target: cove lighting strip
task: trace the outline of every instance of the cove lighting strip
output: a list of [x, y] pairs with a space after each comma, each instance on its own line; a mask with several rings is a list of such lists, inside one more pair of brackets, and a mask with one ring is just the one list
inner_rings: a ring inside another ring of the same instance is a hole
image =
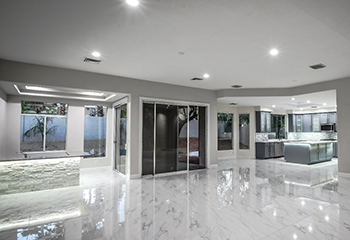
[[84, 97], [66, 96], [62, 95], [46, 94], [33, 93], [21, 92], [16, 84], [14, 87], [20, 95], [36, 96], [47, 97], [53, 97], [64, 98], [77, 99], [82, 100], [99, 101], [107, 101], [112, 98], [116, 96], [116, 94], [111, 95], [108, 97], [104, 99], [92, 98]]

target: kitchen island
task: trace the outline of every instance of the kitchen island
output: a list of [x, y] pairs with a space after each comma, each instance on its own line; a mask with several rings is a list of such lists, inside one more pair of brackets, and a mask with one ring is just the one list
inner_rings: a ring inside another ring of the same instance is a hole
[[284, 154], [286, 162], [296, 163], [303, 164], [312, 164], [326, 161], [330, 161], [333, 157], [333, 143], [337, 141], [303, 141], [301, 142], [288, 142], [284, 143], [285, 148], [285, 152]]
[[64, 154], [64, 155], [56, 153], [57, 155], [36, 157], [30, 158], [26, 155], [27, 158], [6, 160], [0, 160], [0, 195], [37, 191], [74, 186], [79, 186], [80, 178], [80, 162], [83, 156], [70, 154]]

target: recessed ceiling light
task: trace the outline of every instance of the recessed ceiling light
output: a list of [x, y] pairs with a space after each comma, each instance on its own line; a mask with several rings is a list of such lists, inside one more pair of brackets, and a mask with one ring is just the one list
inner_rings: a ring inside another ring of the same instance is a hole
[[273, 105], [271, 106], [274, 108], [277, 106]]
[[209, 78], [209, 74], [204, 74], [203, 77], [205, 78]]
[[303, 108], [300, 108], [300, 110], [303, 110]]
[[91, 92], [82, 92], [81, 94], [85, 95], [94, 96], [103, 96], [104, 94], [105, 93]]
[[50, 91], [50, 89], [42, 87], [32, 86], [25, 86], [25, 88], [29, 90], [40, 91]]
[[278, 55], [278, 53], [279, 53], [277, 49], [272, 49], [270, 52], [271, 55], [274, 56]]
[[323, 106], [326, 106], [328, 104], [324, 103], [323, 102]]
[[139, 5], [139, 1], [137, 0], [126, 0], [127, 3], [131, 6], [138, 6]]
[[310, 100], [307, 100], [307, 103], [310, 103]]
[[102, 55], [98, 52], [94, 52], [93, 51], [92, 56], [96, 57], [100, 57]]
[[290, 99], [293, 101], [296, 99], [294, 97]]

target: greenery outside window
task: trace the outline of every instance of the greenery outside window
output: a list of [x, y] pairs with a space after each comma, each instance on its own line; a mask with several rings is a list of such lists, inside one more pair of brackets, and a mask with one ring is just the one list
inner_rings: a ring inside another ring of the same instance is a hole
[[233, 150], [233, 114], [229, 113], [218, 113], [217, 116], [217, 120], [218, 140], [218, 150]]
[[67, 120], [68, 104], [62, 103], [52, 103], [21, 101], [21, 119], [20, 142], [20, 151], [23, 152], [51, 151], [60, 150], [65, 150], [66, 146], [66, 128]]

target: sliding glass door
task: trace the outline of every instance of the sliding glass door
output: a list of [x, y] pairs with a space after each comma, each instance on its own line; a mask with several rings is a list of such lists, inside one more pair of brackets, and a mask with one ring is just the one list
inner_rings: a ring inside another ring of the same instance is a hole
[[143, 103], [143, 112], [142, 161], [142, 174], [146, 175], [205, 168], [206, 150], [206, 107], [177, 105], [158, 103]]

